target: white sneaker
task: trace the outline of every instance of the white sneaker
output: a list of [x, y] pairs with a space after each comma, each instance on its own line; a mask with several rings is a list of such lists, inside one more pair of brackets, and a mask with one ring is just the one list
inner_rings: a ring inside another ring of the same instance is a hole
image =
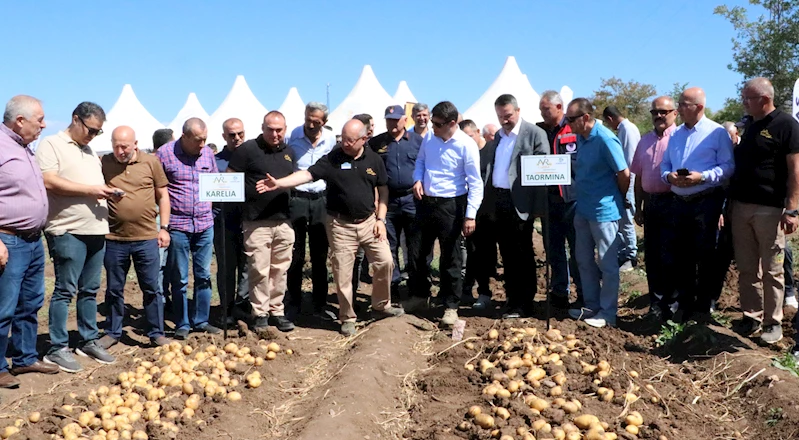
[[785, 297], [784, 302], [784, 306], [787, 307], [795, 308], [799, 308], [799, 301], [796, 296], [791, 296], [793, 297]]
[[583, 321], [588, 325], [593, 326], [591, 327], [601, 328], [605, 327], [607, 324], [606, 320], [602, 318], [588, 318]]
[[458, 318], [458, 314], [456, 309], [446, 309], [440, 323], [446, 326], [453, 326], [457, 322]]
[[[713, 313], [717, 311], [717, 304], [716, 300], [711, 300], [710, 310], [710, 313]], [[786, 299], [786, 304], [787, 302], [787, 297]]]

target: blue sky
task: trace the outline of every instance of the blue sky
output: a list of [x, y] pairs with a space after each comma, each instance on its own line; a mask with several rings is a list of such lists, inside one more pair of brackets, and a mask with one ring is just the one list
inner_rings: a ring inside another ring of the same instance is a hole
[[0, 99], [4, 101], [18, 93], [30, 94], [43, 99], [51, 130], [61, 128], [78, 102], [91, 99], [109, 110], [125, 83], [131, 83], [141, 103], [160, 121], [171, 122], [190, 92], [195, 92], [208, 113], [212, 113], [223, 100], [238, 73], [244, 75], [256, 96], [268, 109], [278, 108], [291, 86], [297, 87], [303, 99], [325, 101], [325, 84], [330, 83], [330, 103], [334, 109], [354, 85], [364, 64], [370, 64], [384, 88], [393, 95], [400, 80], [406, 80], [418, 99], [432, 104], [447, 98], [463, 112], [487, 89], [509, 55], [513, 55], [537, 92], [569, 85], [577, 96], [591, 95], [602, 79], [613, 76], [654, 84], [660, 92], [668, 92], [676, 81], [706, 88], [709, 108], [720, 108], [725, 98], [736, 96], [736, 85], [742, 78], [730, 71], [732, 26], [712, 11], [717, 4], [746, 5], [746, 0], [717, 0], [501, 1], [354, 2], [313, 0], [277, 1], [86, 1], [69, 3], [44, 0], [35, 2], [10, 2], [4, 5], [5, 65], [0, 71]]

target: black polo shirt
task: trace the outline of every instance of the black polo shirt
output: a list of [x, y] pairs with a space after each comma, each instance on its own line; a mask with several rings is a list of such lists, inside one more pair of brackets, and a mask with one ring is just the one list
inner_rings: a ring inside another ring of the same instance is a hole
[[416, 161], [422, 141], [422, 137], [415, 133], [405, 132], [398, 142], [390, 133], [386, 132], [372, 138], [369, 142], [369, 146], [374, 151], [379, 154], [384, 161], [388, 178], [388, 186], [391, 191], [403, 191], [411, 189], [414, 183], [413, 176]]
[[329, 210], [354, 219], [363, 219], [375, 212], [375, 187], [386, 186], [388, 178], [383, 161], [378, 155], [365, 145], [362, 155], [356, 160], [346, 154], [340, 146], [336, 146], [330, 153], [324, 156], [308, 169], [314, 180], [324, 179], [327, 184], [326, 208]]
[[242, 143], [231, 155], [228, 167], [232, 171], [245, 173], [245, 202], [243, 206], [243, 220], [247, 221], [260, 220], [287, 220], [289, 216], [289, 202], [290, 192], [287, 188], [263, 193], [257, 193], [256, 185], [259, 180], [265, 179], [267, 172], [276, 179], [288, 176], [293, 173], [295, 159], [293, 150], [282, 143], [275, 149], [270, 148], [263, 139], [263, 134], [256, 138]]
[[734, 147], [735, 171], [730, 182], [730, 197], [734, 200], [753, 204], [783, 208], [787, 194], [788, 171], [787, 166], [787, 155], [799, 153], [799, 123], [789, 114], [777, 109], [761, 120], [752, 122], [745, 130], [738, 146]]

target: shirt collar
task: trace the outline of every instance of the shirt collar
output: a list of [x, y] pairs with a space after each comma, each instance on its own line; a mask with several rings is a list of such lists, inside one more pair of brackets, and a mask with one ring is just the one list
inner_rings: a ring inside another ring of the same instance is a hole
[[[523, 119], [521, 117], [514, 127], [511, 131], [512, 135], [518, 136]], [[508, 136], [508, 134], [505, 134], [504, 129], [501, 129], [501, 131], [504, 136]]]
[[59, 131], [56, 136], [62, 137], [60, 138], [68, 143], [78, 146], [81, 146], [73, 139], [72, 139], [70, 135], [65, 131]]
[[[273, 150], [265, 141], [263, 138], [263, 134], [259, 134], [255, 140], [257, 145], [263, 150], [270, 152], [280, 152], [286, 147], [285, 143], [281, 141], [277, 148]], [[228, 158], [231, 156], [229, 154]]]
[[663, 135], [658, 138], [659, 139], [661, 139], [665, 137], [669, 137], [676, 129], [676, 126], [673, 122], [665, 131], [664, 129]]
[[8, 136], [21, 146], [25, 147], [27, 146], [24, 142], [21, 136], [20, 136], [4, 124], [0, 124], [0, 131]]

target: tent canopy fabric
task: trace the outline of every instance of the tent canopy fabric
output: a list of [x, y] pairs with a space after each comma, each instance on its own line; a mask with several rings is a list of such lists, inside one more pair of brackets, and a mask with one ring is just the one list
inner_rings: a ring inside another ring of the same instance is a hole
[[200, 119], [207, 123], [210, 121], [210, 117], [200, 103], [195, 93], [191, 92], [188, 96], [184, 105], [172, 121], [167, 128], [171, 128], [176, 138], [181, 135], [183, 125], [187, 119], [195, 117]]
[[393, 97], [386, 92], [377, 79], [370, 65], [365, 65], [354, 87], [337, 108], [330, 113], [327, 125], [331, 127], [334, 133], [339, 134], [344, 124], [356, 114], [367, 113], [373, 117], [375, 125], [375, 135], [386, 131], [385, 121], [383, 117], [386, 108], [396, 103]]
[[137, 98], [130, 84], [125, 84], [119, 97], [116, 102], [106, 114], [106, 121], [103, 125], [103, 134], [95, 138], [90, 142], [90, 146], [99, 156], [112, 151], [111, 136], [113, 130], [121, 125], [129, 126], [135, 131], [138, 142], [138, 149], [143, 150], [152, 150], [152, 135], [155, 130], [165, 128], [163, 124], [150, 114]]
[[560, 95], [564, 103], [564, 112], [566, 111], [566, 107], [568, 104], [574, 97], [574, 93], [571, 88], [567, 87], [569, 86], [564, 85], [561, 89], [560, 91]]
[[534, 123], [542, 121], [538, 107], [540, 98], [538, 94], [532, 87], [529, 81], [521, 71], [514, 57], [509, 55], [500, 73], [484, 93], [464, 114], [464, 119], [472, 119], [480, 127], [489, 123], [498, 124], [494, 104], [495, 99], [503, 94], [512, 94], [517, 100], [523, 119]]
[[406, 81], [402, 80], [399, 84], [397, 89], [393, 97], [395, 102], [403, 106], [408, 102], [417, 103], [417, 100], [411, 91]]
[[303, 124], [304, 120], [305, 104], [300, 96], [296, 87], [292, 87], [278, 110], [283, 114], [286, 120], [287, 130], [288, 135], [293, 129]]
[[232, 118], [238, 118], [243, 122], [246, 139], [253, 139], [261, 133], [261, 128], [267, 109], [258, 100], [253, 93], [242, 75], [238, 75], [230, 91], [220, 105], [210, 117], [210, 122], [206, 121], [208, 128], [208, 143], [215, 143], [220, 149], [225, 143], [222, 137], [222, 126], [225, 120]]

